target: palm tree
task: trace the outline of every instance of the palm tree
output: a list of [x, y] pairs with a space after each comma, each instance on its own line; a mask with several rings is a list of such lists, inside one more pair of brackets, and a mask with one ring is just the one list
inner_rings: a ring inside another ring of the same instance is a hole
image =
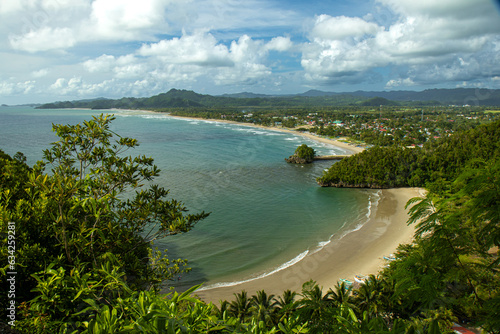
[[295, 300], [297, 295], [297, 293], [293, 291], [289, 290], [285, 290], [287, 291], [284, 291], [282, 296], [280, 296], [277, 302], [277, 307], [279, 314], [281, 318], [286, 318], [290, 315], [296, 310], [298, 302]]
[[248, 297], [246, 291], [242, 291], [242, 292], [234, 294], [236, 299], [231, 302], [229, 306], [229, 310], [232, 316], [239, 318], [242, 322], [244, 320], [251, 315], [250, 309], [251, 307], [251, 301]]
[[251, 301], [251, 306], [250, 310], [252, 313], [253, 317], [257, 319], [258, 321], [262, 321], [267, 324], [271, 324], [274, 323], [274, 317], [276, 310], [277, 302], [272, 294], [268, 296], [264, 290], [259, 290], [256, 295], [252, 296]]
[[336, 289], [334, 290], [330, 289], [328, 293], [327, 294], [328, 298], [332, 301], [335, 306], [345, 305], [351, 307], [353, 306], [352, 302], [352, 298], [351, 294], [352, 290], [352, 286], [347, 286], [345, 282], [337, 282], [337, 284], [334, 288]]
[[224, 318], [224, 314], [230, 312], [230, 303], [226, 300], [220, 301], [220, 306], [219, 308], [215, 307], [214, 308], [216, 315], [220, 318]]
[[385, 298], [384, 284], [382, 279], [372, 274], [368, 278], [359, 288], [357, 291], [356, 299], [359, 310], [362, 315], [366, 311], [370, 317], [380, 315], [386, 306], [384, 302]]
[[302, 298], [299, 302], [299, 311], [304, 323], [308, 321], [311, 327], [320, 332], [324, 331], [328, 331], [333, 313], [334, 313], [331, 307], [332, 303], [328, 295], [323, 295], [322, 289], [312, 280], [303, 284], [302, 291]]
[[482, 300], [477, 293], [477, 290], [470, 275], [471, 271], [467, 269], [460, 256], [474, 253], [475, 246], [473, 241], [477, 233], [471, 225], [464, 221], [464, 217], [469, 215], [468, 211], [463, 211], [457, 208], [462, 207], [464, 194], [461, 192], [448, 199], [442, 199], [434, 203], [430, 193], [424, 198], [413, 198], [409, 200], [406, 206], [407, 207], [415, 203], [409, 210], [410, 218], [408, 224], [416, 223], [416, 236], [421, 240], [420, 244], [426, 248], [429, 254], [439, 254], [439, 257], [431, 256], [444, 268], [443, 273], [458, 268], [465, 277], [471, 290], [474, 294], [477, 301], [481, 304]]

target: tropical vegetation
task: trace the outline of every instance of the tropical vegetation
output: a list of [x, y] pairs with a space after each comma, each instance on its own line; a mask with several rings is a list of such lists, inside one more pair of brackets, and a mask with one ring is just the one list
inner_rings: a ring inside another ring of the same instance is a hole
[[484, 161], [497, 159], [500, 154], [500, 145], [498, 139], [500, 135], [500, 121], [494, 121], [448, 137], [426, 143], [422, 148], [418, 147], [409, 148], [405, 146], [397, 145], [386, 147], [377, 146], [336, 163], [318, 179], [318, 183], [323, 186], [384, 188], [395, 187], [443, 187], [442, 182], [454, 180], [468, 164], [478, 159]]
[[291, 163], [300, 163], [298, 164], [310, 163], [314, 161], [314, 158], [316, 154], [315, 150], [305, 144], [301, 144], [303, 145], [298, 146], [295, 151], [293, 155], [288, 158], [284, 159], [288, 162]]

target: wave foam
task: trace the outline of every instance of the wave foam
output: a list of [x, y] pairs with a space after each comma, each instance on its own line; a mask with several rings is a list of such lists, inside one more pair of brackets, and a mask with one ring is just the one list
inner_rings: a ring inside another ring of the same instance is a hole
[[308, 249], [294, 258], [271, 271], [267, 272], [255, 277], [250, 278], [245, 280], [232, 282], [223, 282], [217, 283], [204, 287], [200, 288], [199, 291], [207, 290], [217, 288], [234, 286], [252, 281], [266, 277], [276, 273], [289, 267], [297, 263], [303, 259], [309, 253]]
[[368, 220], [371, 216], [372, 212], [372, 206], [375, 205], [375, 208], [378, 204], [379, 199], [380, 201], [381, 189], [374, 194], [369, 196], [369, 202], [367, 210], [366, 217]]

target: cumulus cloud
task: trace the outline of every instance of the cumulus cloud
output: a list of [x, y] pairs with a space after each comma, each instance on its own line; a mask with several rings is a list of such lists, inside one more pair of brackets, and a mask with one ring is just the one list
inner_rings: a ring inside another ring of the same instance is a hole
[[97, 72], [106, 72], [111, 71], [116, 61], [115, 57], [111, 55], [103, 54], [97, 58], [88, 60], [83, 63], [84, 68], [88, 71], [92, 73]]
[[223, 31], [249, 29], [263, 29], [267, 27], [286, 27], [298, 22], [296, 13], [282, 8], [270, 2], [261, 0], [251, 0], [243, 2], [235, 0], [76, 0], [19, 0], [17, 1], [1, 1], [0, 6], [0, 18], [4, 26], [0, 31], [8, 36], [8, 42], [13, 49], [33, 52], [53, 50], [65, 50], [79, 44], [101, 41], [154, 41], [162, 34], [177, 34], [185, 28], [190, 33], [199, 30], [218, 30]]
[[321, 40], [340, 40], [351, 37], [361, 37], [368, 34], [373, 35], [377, 33], [381, 28], [375, 23], [366, 21], [358, 17], [349, 17], [343, 16], [333, 17], [324, 14], [318, 16], [311, 32], [311, 37], [320, 39]]
[[32, 76], [36, 78], [40, 78], [44, 77], [48, 75], [49, 71], [49, 70], [45, 68], [43, 69], [37, 70], [32, 72]]
[[36, 81], [13, 82], [9, 81], [0, 81], [0, 97], [1, 95], [10, 96], [15, 95], [28, 94], [34, 90], [35, 88]]
[[380, 0], [366, 1], [366, 6], [347, 15], [337, 15], [335, 11], [314, 13], [300, 10], [304, 4], [286, 2], [294, 11], [285, 7], [283, 2], [258, 0], [82, 0], [19, 0], [0, 2], [0, 53], [4, 62], [0, 67], [7, 80], [0, 83], [2, 96], [47, 91], [59, 96], [91, 97], [96, 96], [148, 96], [170, 88], [209, 87], [213, 90], [219, 84], [234, 91], [246, 85], [254, 85], [258, 88], [285, 85], [290, 92], [324, 84], [333, 85], [337, 84], [376, 83], [387, 88], [416, 87], [446, 83], [450, 87], [466, 84], [478, 86], [483, 83], [498, 86], [500, 73], [500, 21], [492, 0]]
[[175, 1], [151, 0], [144, 0], [140, 1], [132, 0], [93, 0], [91, 7], [90, 22], [93, 27], [91, 34], [87, 38], [105, 39], [134, 40], [140, 38], [145, 38], [152, 30], [156, 32], [160, 29], [166, 29], [168, 24], [165, 20], [164, 15], [168, 5]]
[[277, 36], [279, 37], [274, 37], [271, 41], [266, 44], [266, 49], [269, 50], [273, 50], [281, 52], [285, 52], [293, 48], [293, 43], [289, 37]]
[[184, 64], [191, 64], [203, 66], [232, 66], [233, 63], [229, 56], [229, 51], [226, 46], [218, 43], [214, 36], [206, 32], [200, 31], [190, 35], [184, 35], [179, 38], [175, 38], [168, 40], [163, 40], [157, 43], [143, 45], [138, 52], [141, 56], [155, 56], [167, 63]]
[[[82, 62], [82, 66], [91, 74], [107, 75], [112, 77], [113, 82], [124, 82], [121, 86], [117, 87], [120, 91], [129, 90], [124, 94], [132, 94], [139, 91], [143, 87], [147, 87], [147, 91], [154, 92], [160, 91], [178, 84], [184, 85], [191, 84], [201, 81], [214, 85], [252, 85], [263, 81], [272, 74], [271, 68], [265, 64], [270, 50], [287, 51], [293, 44], [288, 37], [277, 37], [268, 42], [252, 39], [249, 35], [244, 35], [237, 39], [225, 44], [217, 40], [209, 31], [200, 30], [190, 34], [185, 33], [180, 37], [175, 37], [152, 43], [145, 43], [134, 53], [118, 57], [106, 54]], [[52, 85], [52, 89], [56, 89], [65, 94], [74, 94], [77, 90], [75, 85], [69, 85], [68, 80], [61, 78]], [[78, 90], [88, 92], [97, 89], [108, 89], [108, 84], [99, 86], [81, 83]]]
[[498, 58], [490, 47], [497, 40], [500, 29], [500, 22], [491, 2], [487, 0], [472, 2], [468, 0], [419, 1], [407, 0], [377, 0], [381, 4], [386, 6], [396, 15], [394, 20], [388, 21], [383, 27], [369, 20], [374, 18], [367, 15], [365, 19], [355, 17], [351, 18], [343, 16], [335, 17], [321, 15], [316, 18], [309, 37], [310, 41], [304, 45], [301, 64], [306, 72], [306, 78], [312, 81], [318, 80], [327, 83], [339, 83], [364, 79], [362, 73], [369, 75], [371, 71], [389, 66], [411, 67], [407, 78], [395, 78], [388, 81], [386, 86], [393, 87], [452, 80], [472, 80], [478, 73], [474, 59]]
[[14, 49], [32, 52], [44, 51], [56, 49], [65, 49], [71, 47], [75, 44], [76, 40], [72, 30], [67, 28], [54, 28], [44, 27], [35, 31], [31, 31], [26, 34], [18, 36], [11, 36], [9, 38], [11, 45]]

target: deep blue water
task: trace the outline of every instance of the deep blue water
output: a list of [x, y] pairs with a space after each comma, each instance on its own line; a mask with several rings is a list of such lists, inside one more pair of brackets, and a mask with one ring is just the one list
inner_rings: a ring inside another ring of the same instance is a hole
[[[304, 166], [287, 164], [283, 159], [293, 153], [297, 146], [304, 143], [315, 148], [319, 154], [344, 154], [343, 150], [307, 139], [296, 135], [238, 125], [173, 118], [161, 114], [115, 111], [116, 118], [111, 129], [121, 135], [139, 139], [140, 147], [127, 154], [152, 156], [162, 172], [155, 182], [168, 189], [172, 197], [183, 202], [191, 212], [206, 211], [212, 214], [187, 234], [170, 237], [155, 244], [162, 249], [167, 249], [170, 257], [188, 259], [192, 272], [182, 277], [182, 284], [206, 282], [210, 284], [235, 282], [245, 280], [277, 270], [299, 260], [308, 252], [312, 252], [326, 244], [334, 233], [354, 228], [365, 221], [371, 205], [376, 199], [376, 192], [351, 189], [320, 188], [314, 179], [333, 163], [326, 161]], [[1, 107], [0, 112], [0, 149], [11, 155], [19, 151], [24, 152], [30, 165], [42, 158], [42, 150], [58, 139], [51, 130], [52, 124], [76, 124], [102, 111], [78, 110], [37, 110], [26, 107]]]

